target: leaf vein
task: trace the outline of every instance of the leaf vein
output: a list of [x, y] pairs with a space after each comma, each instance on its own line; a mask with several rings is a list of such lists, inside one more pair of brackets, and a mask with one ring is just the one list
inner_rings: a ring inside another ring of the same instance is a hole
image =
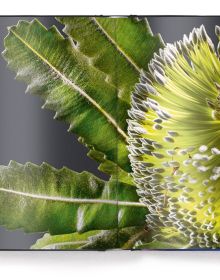
[[53, 196], [34, 194], [30, 193], [6, 189], [4, 188], [0, 188], [0, 192], [4, 192], [13, 194], [15, 195], [27, 197], [35, 199], [51, 201], [57, 202], [61, 202], [77, 204], [104, 204], [133, 207], [145, 207], [146, 209], [146, 205], [142, 203], [138, 202], [124, 201], [111, 200], [105, 199], [95, 199], [77, 198], [73, 198], [63, 197]]

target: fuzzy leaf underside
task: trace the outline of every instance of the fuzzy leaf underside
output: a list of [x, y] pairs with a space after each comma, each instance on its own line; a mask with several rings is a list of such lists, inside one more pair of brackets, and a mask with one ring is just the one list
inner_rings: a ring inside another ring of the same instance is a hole
[[117, 88], [105, 81], [105, 74], [91, 65], [88, 58], [78, 51], [76, 47], [72, 44], [71, 40], [63, 38], [54, 26], [48, 30], [36, 19], [31, 22], [21, 21], [15, 26], [11, 27], [8, 35], [5, 39], [5, 49], [3, 56], [8, 62], [9, 67], [17, 73], [16, 79], [24, 80], [28, 85], [27, 91], [38, 95], [44, 100], [44, 104], [43, 108], [47, 108], [56, 112], [55, 119], [62, 120], [70, 125], [69, 130], [82, 138], [86, 144], [103, 153], [107, 159], [115, 163], [121, 168], [128, 172], [130, 171], [130, 166], [126, 144], [126, 136], [127, 126], [126, 122], [128, 105], [117, 97]]
[[58, 235], [52, 236], [47, 233], [32, 246], [31, 249], [38, 250], [102, 250], [122, 248], [123, 249], [132, 249], [137, 240], [144, 237], [144, 232], [143, 227], [129, 227], [118, 230], [116, 229], [110, 230], [96, 231], [92, 231], [80, 234], [80, 233], [67, 234], [63, 235]]
[[10, 162], [9, 166], [0, 166], [0, 203], [1, 207], [0, 216], [0, 224], [4, 226], [8, 229], [15, 229], [22, 228], [27, 232], [43, 232], [48, 231], [52, 234], [61, 234], [77, 232], [83, 232], [91, 230], [103, 230], [134, 226], [142, 226], [145, 220], [145, 216], [147, 212], [146, 207], [139, 203], [135, 188], [122, 183], [119, 186], [117, 180], [104, 181], [87, 172], [78, 173], [65, 168], [58, 170], [45, 163], [39, 166], [29, 163], [24, 165], [14, 162]]
[[153, 36], [153, 35], [146, 19], [147, 18], [139, 18], [139, 19], [132, 17], [122, 18], [100, 17], [57, 17], [58, 21], [65, 25], [63, 31], [73, 39], [76, 44], [78, 49], [90, 59], [90, 63], [107, 75], [107, 80], [117, 88], [119, 98], [126, 102], [130, 107], [130, 96], [136, 82], [138, 82], [141, 70], [147, 70], [148, 64], [152, 57], [154, 52], [164, 45], [159, 35]]

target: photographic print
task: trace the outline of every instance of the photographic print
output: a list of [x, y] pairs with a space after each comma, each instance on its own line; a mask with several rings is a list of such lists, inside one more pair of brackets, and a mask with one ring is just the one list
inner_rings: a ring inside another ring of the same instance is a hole
[[218, 189], [220, 180], [220, 60], [220, 17], [136, 16], [100, 16], [12, 17], [0, 17], [0, 45], [2, 53], [0, 63], [0, 250], [110, 250], [114, 249], [129, 250], [211, 250], [220, 248], [220, 193]]

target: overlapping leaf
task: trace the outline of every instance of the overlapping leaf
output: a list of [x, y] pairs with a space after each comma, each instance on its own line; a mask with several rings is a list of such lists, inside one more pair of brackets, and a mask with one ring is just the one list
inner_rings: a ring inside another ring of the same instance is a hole
[[126, 102], [130, 107], [130, 96], [136, 82], [138, 82], [141, 70], [147, 70], [149, 61], [153, 57], [153, 53], [159, 49], [163, 44], [159, 35], [155, 36], [154, 37], [145, 17], [139, 19], [132, 17], [123, 18], [105, 17], [58, 17], [58, 20], [65, 25], [64, 32], [70, 36], [76, 43], [78, 49], [83, 53], [90, 58], [90, 62], [97, 68], [105, 73], [109, 82], [113, 84], [117, 89], [119, 98]]

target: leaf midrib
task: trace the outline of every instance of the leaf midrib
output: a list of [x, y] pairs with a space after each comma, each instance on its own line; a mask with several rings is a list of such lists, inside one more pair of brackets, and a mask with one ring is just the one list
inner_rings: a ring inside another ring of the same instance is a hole
[[127, 139], [127, 136], [125, 132], [121, 129], [114, 118], [110, 115], [93, 99], [82, 89], [76, 84], [74, 83], [70, 80], [57, 69], [44, 57], [38, 52], [28, 43], [20, 36], [13, 30], [11, 29], [12, 34], [18, 39], [27, 47], [38, 57], [52, 69], [63, 81], [63, 82], [74, 89], [86, 99], [99, 111], [105, 116], [109, 123], [111, 123], [113, 126], [119, 133], [125, 141], [126, 143]]
[[120, 206], [135, 207], [142, 207], [146, 208], [146, 205], [142, 203], [138, 202], [124, 201], [113, 200], [103, 199], [93, 199], [77, 198], [73, 198], [54, 196], [42, 195], [25, 192], [17, 191], [9, 189], [4, 188], [0, 188], [0, 192], [3, 192], [12, 194], [25, 197], [41, 200], [51, 201], [58, 202], [62, 202], [76, 204], [104, 204]]
[[134, 61], [134, 60], [125, 53], [117, 43], [110, 35], [102, 26], [97, 20], [95, 17], [92, 17], [92, 19], [95, 25], [97, 25], [100, 30], [106, 37], [110, 42], [121, 54], [126, 60], [130, 64], [131, 64], [134, 69], [140, 74], [141, 73], [141, 69], [139, 67]]

